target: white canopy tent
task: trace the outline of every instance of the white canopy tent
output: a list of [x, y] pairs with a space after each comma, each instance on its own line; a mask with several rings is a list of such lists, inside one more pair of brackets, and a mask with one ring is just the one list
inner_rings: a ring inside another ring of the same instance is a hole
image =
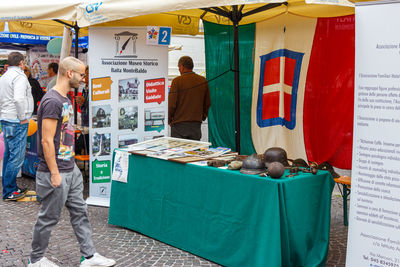
[[[30, 1], [24, 0], [4, 1], [0, 10], [0, 31], [4, 21], [9, 21], [10, 31], [46, 35], [62, 35], [63, 29], [55, 19], [84, 28], [88, 26], [103, 24], [103, 26], [152, 25], [157, 24], [174, 27], [174, 34], [198, 34], [198, 23], [200, 19], [222, 24], [231, 24], [230, 19], [220, 15], [203, 9], [219, 7], [226, 12], [231, 12], [231, 6], [240, 5], [242, 16], [240, 23], [245, 24], [267, 19], [286, 12], [304, 16], [317, 17], [328, 17], [354, 13], [354, 4], [346, 0], [236, 0], [176, 0], [172, 1], [158, 0], [107, 0], [101, 1], [61, 0], [57, 1], [45, 0]], [[266, 4], [274, 4], [273, 10]]]
[[18, 0], [12, 1], [2, 1], [2, 7], [0, 10], [0, 21], [27, 20], [36, 20], [61, 19], [73, 21], [76, 17], [76, 7], [83, 1], [75, 0], [61, 0], [57, 1], [45, 0], [32, 1]]
[[[252, 11], [252, 16], [259, 12], [263, 19], [269, 18], [265, 13], [261, 13], [266, 4], [280, 4], [285, 2], [289, 3], [270, 15], [274, 16], [280, 13], [289, 11], [296, 12], [296, 8], [299, 14], [310, 11], [304, 10], [304, 4], [324, 4], [348, 7], [355, 7], [352, 3], [346, 0], [331, 1], [317, 0], [311, 0], [301, 1], [291, 0], [287, 1], [281, 0], [205, 0], [201, 1], [193, 0], [168, 1], [160, 0], [154, 0], [144, 1], [138, 0], [134, 1], [130, 0], [104, 0], [106, 1], [91, 3], [84, 3], [77, 6], [77, 19], [79, 27], [83, 27], [110, 21], [119, 20], [133, 17], [158, 13], [164, 13], [201, 18], [210, 21], [217, 21], [220, 23], [228, 23], [227, 19], [221, 19], [217, 17], [212, 13], [207, 14], [203, 9], [213, 7], [225, 7], [224, 10], [228, 11], [228, 7], [236, 5], [243, 5], [243, 14]], [[260, 20], [259, 16], [246, 19], [248, 23]], [[321, 10], [316, 11], [321, 14]]]

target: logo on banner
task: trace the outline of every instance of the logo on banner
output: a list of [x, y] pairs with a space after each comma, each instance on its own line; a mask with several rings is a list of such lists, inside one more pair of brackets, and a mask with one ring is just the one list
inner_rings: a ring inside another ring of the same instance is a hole
[[105, 77], [101, 78], [96, 78], [92, 79], [92, 101], [96, 101], [103, 100], [111, 99], [111, 86], [112, 82], [111, 77]]
[[157, 45], [158, 43], [159, 27], [155, 26], [147, 26], [147, 33], [146, 44], [149, 45]]
[[87, 5], [86, 5], [85, 9], [87, 13], [91, 13], [97, 11], [100, 6], [101, 4], [102, 6], [102, 2], [99, 2], [95, 3], [91, 3]]
[[84, 18], [90, 22], [90, 24], [92, 24], [104, 22], [109, 20], [109, 18], [100, 13], [100, 7], [102, 4], [102, 2], [93, 2], [95, 3], [90, 3], [85, 6], [83, 6], [84, 8], [84, 13], [83, 11]]
[[259, 86], [257, 105], [257, 123], [260, 128], [278, 125], [284, 126], [291, 130], [295, 129], [296, 123], [296, 113], [297, 97], [299, 82], [301, 66], [304, 53], [295, 52], [285, 49], [280, 49], [260, 57], [261, 59]]
[[106, 196], [107, 194], [107, 187], [103, 186], [100, 186], [99, 189], [99, 194], [102, 195]]
[[136, 54], [136, 41], [138, 38], [138, 34], [127, 31], [122, 32], [114, 34], [114, 38], [116, 42], [115, 45], [115, 57], [137, 57]]
[[165, 78], [157, 78], [159, 79], [154, 79], [146, 80], [145, 83], [145, 103], [157, 102], [159, 104], [165, 100]]

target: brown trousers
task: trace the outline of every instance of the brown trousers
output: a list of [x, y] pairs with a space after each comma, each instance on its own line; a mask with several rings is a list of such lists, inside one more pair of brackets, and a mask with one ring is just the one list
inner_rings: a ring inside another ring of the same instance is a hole
[[171, 137], [172, 137], [195, 140], [200, 140], [201, 138], [201, 122], [179, 122], [181, 123], [176, 123], [172, 125], [171, 126]]

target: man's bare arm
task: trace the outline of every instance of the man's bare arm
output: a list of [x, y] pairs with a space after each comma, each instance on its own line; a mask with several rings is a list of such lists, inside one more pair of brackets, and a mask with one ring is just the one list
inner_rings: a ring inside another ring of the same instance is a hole
[[51, 181], [52, 185], [56, 187], [61, 184], [61, 177], [58, 168], [56, 160], [54, 141], [54, 137], [56, 132], [57, 124], [58, 121], [55, 119], [51, 119], [47, 118], [42, 120], [42, 139], [41, 141], [43, 149], [43, 152], [46, 162], [51, 174]]

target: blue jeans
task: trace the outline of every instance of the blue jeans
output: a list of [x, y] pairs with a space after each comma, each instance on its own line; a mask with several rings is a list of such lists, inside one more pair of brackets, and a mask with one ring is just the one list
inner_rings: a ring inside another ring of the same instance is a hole
[[18, 189], [16, 181], [16, 177], [24, 161], [26, 149], [26, 140], [28, 129], [28, 123], [24, 124], [1, 121], [1, 129], [3, 133], [4, 137], [5, 150], [3, 159], [2, 180], [3, 193], [2, 196], [4, 200], [6, 198]]

